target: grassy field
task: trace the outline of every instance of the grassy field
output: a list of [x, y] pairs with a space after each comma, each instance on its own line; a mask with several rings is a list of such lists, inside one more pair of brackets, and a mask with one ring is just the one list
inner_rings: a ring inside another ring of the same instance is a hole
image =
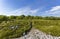
[[28, 30], [29, 30], [30, 26], [29, 27], [29, 22], [27, 21], [6, 21], [8, 22], [4, 21], [1, 23], [0, 24], [0, 39], [4, 39], [15, 38], [23, 36], [23, 33]]
[[53, 36], [60, 36], [60, 20], [35, 20], [33, 21], [34, 25], [33, 27], [34, 27], [40, 30], [41, 31], [46, 32], [44, 33], [49, 34]]
[[47, 34], [51, 34], [53, 36], [60, 36], [60, 20], [47, 20], [35, 19], [36, 20], [32, 19], [34, 20], [21, 20], [9, 21], [4, 21], [1, 23], [0, 24], [0, 38], [2, 39], [15, 38], [23, 36], [23, 33], [28, 30], [29, 30], [30, 26], [30, 22], [32, 22], [32, 26], [35, 28], [39, 29], [41, 31], [45, 32]]

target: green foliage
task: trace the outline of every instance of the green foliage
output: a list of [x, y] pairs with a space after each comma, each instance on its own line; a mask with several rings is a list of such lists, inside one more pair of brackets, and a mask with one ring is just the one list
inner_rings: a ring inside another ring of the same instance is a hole
[[51, 17], [53, 16], [49, 17], [45, 17], [37, 16], [32, 16], [28, 15], [28, 16], [23, 15], [19, 16], [6, 16], [0, 15], [0, 39], [10, 39], [8, 38], [12, 39], [10, 38], [16, 38], [24, 35], [23, 34], [23, 33], [28, 30], [30, 29], [30, 22], [32, 22], [33, 27], [38, 29], [42, 31], [48, 33], [46, 34], [50, 34], [54, 36], [60, 36], [60, 17]]
[[49, 34], [55, 36], [60, 36], [60, 20], [41, 20], [37, 21], [38, 20], [34, 21], [34, 27], [40, 30], [41, 31], [46, 32], [44, 33]]
[[[14, 38], [22, 36], [23, 33], [30, 28], [29, 23], [26, 21], [7, 21], [6, 23], [4, 22], [1, 23], [0, 27], [2, 27], [0, 30], [0, 37], [1, 39], [8, 38]], [[3, 24], [3, 25], [2, 26], [2, 24]]]
[[8, 19], [8, 17], [6, 16], [0, 15], [0, 21], [5, 21], [3, 20], [7, 21]]

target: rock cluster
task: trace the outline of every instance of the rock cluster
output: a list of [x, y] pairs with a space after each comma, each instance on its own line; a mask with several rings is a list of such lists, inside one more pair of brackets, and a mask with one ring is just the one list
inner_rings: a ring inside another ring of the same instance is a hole
[[14, 38], [17, 39], [60, 39], [60, 37], [56, 37], [54, 36], [48, 35], [36, 29], [33, 29], [29, 32], [30, 33], [24, 36], [19, 38]]

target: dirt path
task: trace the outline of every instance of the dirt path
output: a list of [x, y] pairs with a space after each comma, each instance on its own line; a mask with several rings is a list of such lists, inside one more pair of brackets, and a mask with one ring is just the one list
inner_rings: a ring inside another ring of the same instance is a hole
[[22, 37], [18, 38], [15, 39], [60, 39], [59, 37], [54, 37], [50, 35], [46, 35], [46, 34], [38, 30], [33, 28], [34, 29], [30, 29], [32, 30], [26, 35]]

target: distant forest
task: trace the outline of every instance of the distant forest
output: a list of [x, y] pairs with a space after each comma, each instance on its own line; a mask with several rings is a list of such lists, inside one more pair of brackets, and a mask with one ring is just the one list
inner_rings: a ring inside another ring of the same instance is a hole
[[50, 20], [60, 20], [60, 17], [48, 16], [42, 17], [44, 16], [33, 16], [29, 15], [27, 16], [23, 15], [17, 16], [12, 16], [14, 15], [10, 16], [0, 15], [0, 21], [6, 21], [13, 20], [17, 19], [15, 20], [25, 19], [23, 20], [30, 19], [39, 19]]

